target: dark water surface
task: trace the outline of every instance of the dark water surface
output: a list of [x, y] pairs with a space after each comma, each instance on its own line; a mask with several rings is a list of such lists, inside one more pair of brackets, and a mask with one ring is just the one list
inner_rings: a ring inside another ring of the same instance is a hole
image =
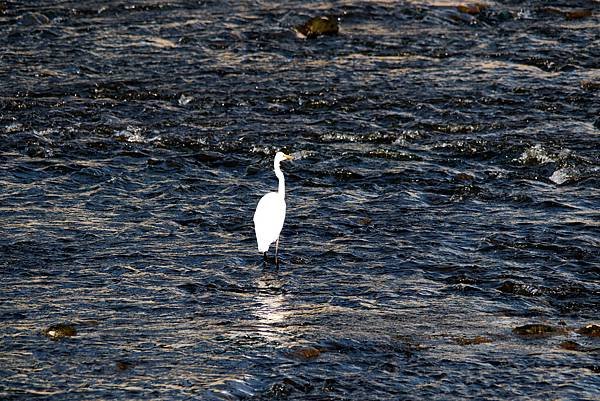
[[[600, 340], [576, 330], [600, 321], [600, 2], [495, 1], [471, 16], [445, 1], [224, 2], [225, 1], [0, 1], [0, 398], [4, 400], [281, 399], [310, 400], [465, 399], [600, 399]], [[282, 148], [298, 158], [286, 165], [288, 213], [281, 244], [283, 263], [279, 271], [262, 268], [253, 233], [252, 214], [261, 195], [276, 188], [271, 157]], [[340, 16], [340, 35], [299, 40], [290, 28], [322, 13]], [[77, 335], [53, 341], [46, 331], [59, 322], [73, 326]], [[527, 324], [545, 324], [542, 335], [519, 335], [512, 330]]]

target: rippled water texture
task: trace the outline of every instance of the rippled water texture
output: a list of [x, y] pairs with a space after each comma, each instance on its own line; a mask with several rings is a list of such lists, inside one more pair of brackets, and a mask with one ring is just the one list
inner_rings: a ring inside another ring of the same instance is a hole
[[[458, 2], [437, 1], [232, 2], [228, 1], [0, 1], [0, 394], [2, 400], [288, 399], [292, 400], [485, 399], [598, 399], [600, 392], [599, 338], [592, 324], [600, 324], [600, 13], [598, 1], [501, 1], [457, 9]], [[281, 241], [282, 268], [263, 270], [253, 234], [252, 213], [261, 195], [277, 187], [271, 160], [278, 149], [293, 153], [297, 159], [286, 164], [288, 214]], [[339, 16], [340, 34], [301, 40], [291, 29], [317, 15]]]

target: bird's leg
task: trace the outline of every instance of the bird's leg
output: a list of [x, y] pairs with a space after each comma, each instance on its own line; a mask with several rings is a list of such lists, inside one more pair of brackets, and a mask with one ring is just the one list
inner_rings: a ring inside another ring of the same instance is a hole
[[279, 236], [276, 242], [275, 260], [275, 263], [278, 268], [279, 265], [278, 250], [279, 238]]

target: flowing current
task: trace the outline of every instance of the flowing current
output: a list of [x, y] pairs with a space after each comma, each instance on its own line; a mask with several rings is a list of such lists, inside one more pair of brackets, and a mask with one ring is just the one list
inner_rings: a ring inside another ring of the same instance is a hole
[[[6, 400], [412, 400], [514, 399], [597, 400], [600, 394], [600, 2], [490, 1], [480, 5], [448, 1], [65, 1], [0, 1], [0, 398]], [[272, 158], [279, 149], [296, 157], [285, 164], [287, 215], [280, 242], [281, 267], [262, 267], [251, 218], [260, 196], [277, 188]], [[302, 39], [292, 29], [316, 16], [330, 16], [339, 23], [339, 34]]]

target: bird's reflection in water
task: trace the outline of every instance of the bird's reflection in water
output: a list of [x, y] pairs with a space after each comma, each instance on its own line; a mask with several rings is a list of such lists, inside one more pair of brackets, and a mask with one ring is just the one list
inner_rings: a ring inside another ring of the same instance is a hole
[[286, 321], [291, 312], [286, 307], [288, 304], [286, 297], [283, 293], [282, 289], [284, 284], [276, 273], [264, 272], [256, 282], [257, 291], [255, 307], [252, 313], [257, 319], [256, 326], [257, 334], [270, 342], [287, 343], [290, 335]]

